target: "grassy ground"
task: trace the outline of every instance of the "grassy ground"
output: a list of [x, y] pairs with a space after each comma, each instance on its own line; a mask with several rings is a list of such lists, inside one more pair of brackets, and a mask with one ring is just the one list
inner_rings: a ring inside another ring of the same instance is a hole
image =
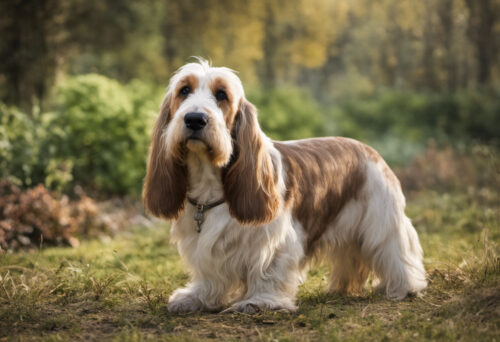
[[79, 248], [49, 248], [27, 253], [0, 255], [0, 340], [41, 340], [45, 341], [82, 340], [120, 340], [131, 341], [154, 340], [180, 341], [205, 340], [258, 340], [269, 341], [350, 340], [354, 341], [375, 340], [453, 340], [500, 341], [500, 261], [499, 196], [497, 192], [484, 190], [458, 194], [439, 194], [428, 192], [415, 195], [409, 202], [407, 212], [418, 230], [424, 250], [430, 285], [423, 298], [409, 298], [400, 302], [389, 301], [369, 290], [362, 296], [352, 297], [324, 294], [328, 270], [323, 267], [310, 271], [308, 280], [300, 289], [298, 297], [299, 310], [294, 313], [266, 312], [251, 316], [243, 314], [197, 314], [174, 316], [166, 311], [166, 302], [171, 291], [188, 281], [175, 248], [168, 244], [168, 229], [164, 225], [153, 229], [140, 229], [106, 240], [84, 242]]

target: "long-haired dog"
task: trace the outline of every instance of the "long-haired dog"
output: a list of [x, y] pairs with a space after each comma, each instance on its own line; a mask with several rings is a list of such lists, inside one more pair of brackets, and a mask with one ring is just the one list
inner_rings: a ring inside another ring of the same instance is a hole
[[270, 140], [259, 127], [256, 108], [247, 100], [240, 79], [229, 69], [210, 66], [205, 60], [183, 66], [172, 77], [154, 129], [143, 196], [145, 207], [155, 216], [173, 220], [171, 237], [190, 272], [191, 279], [187, 286], [176, 290], [169, 299], [168, 309], [172, 312], [213, 311], [229, 306], [230, 311], [254, 312], [260, 309], [296, 309], [294, 297], [312, 259], [325, 259], [332, 265], [328, 290], [353, 293], [361, 290], [372, 271], [380, 281], [378, 287], [388, 298], [401, 299], [411, 293], [418, 293], [427, 286], [426, 275], [422, 262], [422, 251], [416, 231], [404, 212], [405, 201], [399, 181], [376, 151], [357, 141], [340, 137], [319, 138], [282, 142]]

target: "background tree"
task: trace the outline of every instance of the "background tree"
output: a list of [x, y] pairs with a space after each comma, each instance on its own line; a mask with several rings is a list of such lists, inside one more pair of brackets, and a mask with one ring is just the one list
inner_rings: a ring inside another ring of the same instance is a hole
[[498, 14], [500, 9], [500, 4], [494, 0], [466, 0], [465, 2], [469, 10], [468, 23], [468, 31], [469, 37], [476, 51], [477, 65], [477, 80], [479, 84], [483, 85], [487, 83], [490, 78], [493, 59], [497, 56], [496, 52], [498, 48], [498, 32], [494, 33], [494, 25], [498, 18]]
[[16, 104], [26, 112], [31, 113], [33, 103], [38, 102], [41, 106], [52, 84], [57, 69], [63, 56], [64, 27], [66, 11], [62, 1], [56, 0], [14, 0], [0, 2], [0, 34], [2, 38], [0, 42], [0, 80], [2, 84], [1, 96], [6, 102]]

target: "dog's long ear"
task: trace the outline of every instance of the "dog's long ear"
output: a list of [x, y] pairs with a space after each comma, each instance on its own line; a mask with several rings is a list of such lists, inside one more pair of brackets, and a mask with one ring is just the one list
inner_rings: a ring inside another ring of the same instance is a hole
[[257, 119], [257, 112], [254, 106], [246, 100], [242, 98], [235, 120], [232, 131], [233, 139], [233, 154], [230, 163], [222, 172], [222, 179], [225, 198], [228, 204], [231, 215], [241, 223], [255, 225], [267, 223], [275, 218], [279, 205], [279, 198], [276, 187], [277, 175], [272, 159], [267, 149], [264, 136], [260, 129]]
[[172, 117], [171, 108], [171, 96], [169, 93], [165, 98], [161, 107], [160, 114], [153, 129], [152, 140], [147, 168], [147, 173], [145, 183], [143, 189], [143, 204], [146, 209], [150, 211], [153, 215], [169, 219], [177, 217], [183, 208], [187, 190], [187, 170], [186, 166], [178, 156], [167, 156], [167, 149], [165, 135], [165, 131]]

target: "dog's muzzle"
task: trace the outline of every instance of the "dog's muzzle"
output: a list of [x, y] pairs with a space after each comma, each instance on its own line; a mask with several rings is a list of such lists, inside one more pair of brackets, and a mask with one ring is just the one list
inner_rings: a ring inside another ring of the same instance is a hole
[[208, 117], [207, 114], [200, 112], [190, 112], [185, 115], [184, 120], [186, 127], [194, 131], [198, 131], [202, 129], [206, 126], [208, 121]]

